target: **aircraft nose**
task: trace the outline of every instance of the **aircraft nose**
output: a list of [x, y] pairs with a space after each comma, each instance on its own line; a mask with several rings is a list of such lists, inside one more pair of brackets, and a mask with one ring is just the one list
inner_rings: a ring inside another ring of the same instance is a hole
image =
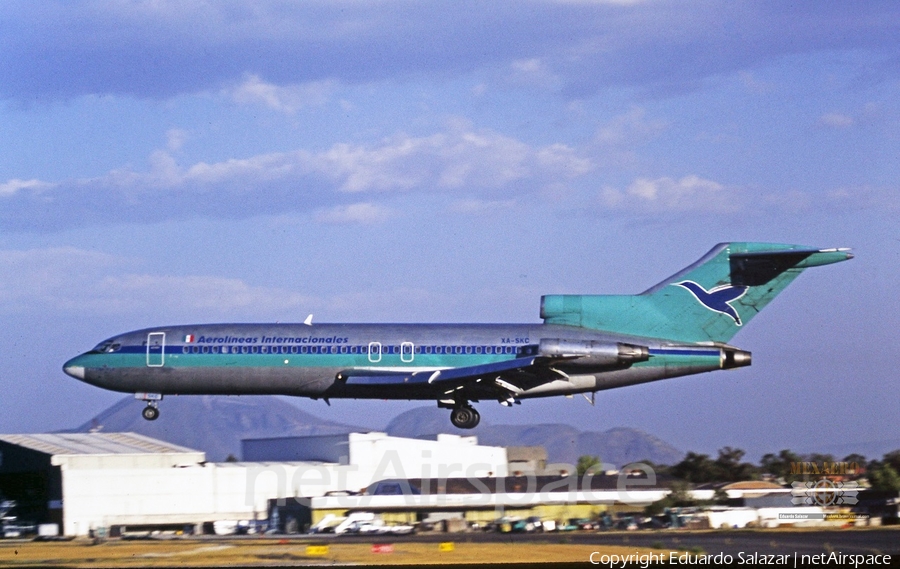
[[68, 375], [79, 380], [83, 380], [85, 376], [85, 369], [83, 365], [80, 365], [75, 361], [79, 358], [75, 358], [65, 363], [63, 367], [63, 371]]

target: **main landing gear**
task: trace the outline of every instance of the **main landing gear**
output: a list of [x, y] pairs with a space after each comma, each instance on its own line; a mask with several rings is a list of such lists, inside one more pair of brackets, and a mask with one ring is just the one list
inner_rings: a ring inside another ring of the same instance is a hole
[[451, 410], [451, 421], [454, 426], [461, 429], [471, 429], [477, 426], [480, 421], [480, 415], [474, 408], [467, 404], [455, 407]]
[[148, 421], [155, 421], [159, 416], [160, 412], [158, 408], [159, 401], [163, 398], [162, 394], [150, 393], [136, 393], [134, 397], [147, 403], [147, 406], [142, 411], [143, 418]]
[[439, 399], [437, 403], [439, 408], [451, 409], [450, 419], [452, 424], [456, 427], [462, 429], [471, 429], [476, 427], [480, 421], [480, 415], [471, 405], [469, 401], [464, 394], [457, 390], [455, 394], [451, 392], [446, 394], [450, 396], [444, 399]]

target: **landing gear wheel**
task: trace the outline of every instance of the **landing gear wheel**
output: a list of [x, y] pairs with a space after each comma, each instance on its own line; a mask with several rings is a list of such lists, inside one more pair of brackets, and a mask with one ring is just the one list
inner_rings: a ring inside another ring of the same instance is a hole
[[451, 412], [451, 421], [454, 426], [461, 429], [471, 429], [477, 426], [480, 421], [480, 415], [474, 408], [467, 406], [454, 408]]
[[159, 410], [155, 407], [148, 405], [142, 411], [142, 415], [144, 419], [149, 421], [153, 421], [157, 419], [159, 415]]

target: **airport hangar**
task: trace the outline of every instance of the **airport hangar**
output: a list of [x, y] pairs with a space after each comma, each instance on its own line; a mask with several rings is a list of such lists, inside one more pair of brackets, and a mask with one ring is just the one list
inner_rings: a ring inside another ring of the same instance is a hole
[[[622, 475], [581, 478], [555, 469], [568, 465], [549, 465], [543, 473], [523, 468], [524, 464], [535, 464], [535, 449], [481, 446], [473, 436], [437, 435], [434, 440], [391, 437], [383, 433], [368, 433], [245, 440], [242, 446], [243, 462], [206, 463], [204, 453], [133, 433], [94, 433], [0, 435], [0, 494], [17, 502], [19, 519], [40, 523], [56, 523], [67, 536], [82, 536], [101, 528], [199, 530], [218, 521], [267, 520], [278, 507], [281, 527], [293, 515], [298, 529], [353, 512], [376, 512], [387, 522], [452, 519], [485, 523], [503, 515], [561, 520], [590, 517], [614, 506], [634, 509], [662, 498], [670, 491], [665, 484], [639, 478], [626, 479], [625, 493], [621, 489]], [[695, 497], [709, 500], [714, 490], [698, 490]]]
[[475, 437], [439, 435], [433, 440], [399, 438], [380, 433], [363, 433], [243, 441], [247, 462], [206, 463], [204, 453], [133, 433], [93, 433], [31, 434], [0, 435], [0, 495], [17, 502], [18, 518], [38, 523], [57, 523], [65, 535], [87, 535], [93, 529], [117, 526], [183, 528], [220, 520], [266, 520], [270, 500], [300, 497], [320, 497], [330, 493], [356, 493], [383, 479], [449, 476], [500, 477], [508, 475], [507, 449], [478, 445]]

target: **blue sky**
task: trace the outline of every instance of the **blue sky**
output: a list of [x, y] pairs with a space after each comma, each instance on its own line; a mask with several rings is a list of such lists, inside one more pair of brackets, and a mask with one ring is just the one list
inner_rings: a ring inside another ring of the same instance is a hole
[[[720, 241], [753, 240], [855, 248], [855, 261], [807, 272], [732, 342], [755, 353], [752, 367], [599, 393], [595, 408], [580, 398], [532, 400], [510, 410], [489, 402], [479, 405], [484, 420], [496, 423], [563, 422], [594, 430], [626, 425], [648, 430], [682, 449], [711, 453], [728, 444], [757, 455], [779, 449], [881, 452], [898, 447], [897, 316], [900, 112], [900, 9], [895, 2], [724, 2], [630, 1], [386, 2], [90, 2], [5, 2], [0, 9], [0, 376], [1, 432], [43, 431], [79, 425], [121, 397], [77, 382], [61, 373], [61, 363], [116, 332], [163, 324], [230, 321], [301, 321], [311, 312], [319, 322], [537, 322], [541, 293], [638, 293], [694, 260]], [[297, 399], [297, 405], [331, 419], [380, 425], [416, 403], [335, 401], [332, 407]]]

